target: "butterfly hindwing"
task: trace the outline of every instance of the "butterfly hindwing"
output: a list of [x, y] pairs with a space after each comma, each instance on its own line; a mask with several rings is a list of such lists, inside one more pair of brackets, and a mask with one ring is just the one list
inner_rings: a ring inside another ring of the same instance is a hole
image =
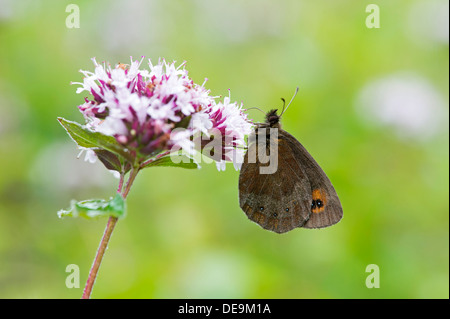
[[308, 221], [301, 227], [308, 228], [321, 228], [330, 226], [339, 222], [343, 215], [343, 210], [338, 196], [331, 182], [325, 173], [300, 142], [287, 132], [280, 129], [279, 138], [286, 141], [290, 146], [290, 149], [293, 154], [293, 156], [306, 174], [311, 188], [310, 193], [312, 198], [311, 203], [311, 214]]

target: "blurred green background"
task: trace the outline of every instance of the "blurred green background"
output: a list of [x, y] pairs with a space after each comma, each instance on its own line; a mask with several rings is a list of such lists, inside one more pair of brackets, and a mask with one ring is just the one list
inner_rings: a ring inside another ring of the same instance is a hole
[[[118, 181], [98, 163], [93, 165], [76, 158], [79, 151], [56, 120], [58, 116], [80, 122], [84, 121], [77, 108], [85, 96], [74, 93], [77, 87], [69, 82], [83, 79], [78, 69], [94, 71], [91, 56], [103, 61], [128, 63], [130, 57], [186, 61], [190, 77], [199, 84], [209, 77], [206, 87], [215, 95], [226, 95], [231, 88], [231, 99], [267, 110], [281, 105], [280, 97], [290, 99], [297, 85], [301, 91], [283, 119], [283, 127], [299, 139], [321, 165], [335, 185], [344, 209], [344, 220], [330, 228], [319, 230], [297, 229], [283, 235], [267, 232], [248, 220], [238, 205], [238, 174], [230, 163], [225, 172], [218, 172], [214, 164], [205, 165], [199, 170], [152, 168], [141, 172], [128, 198], [128, 215], [115, 229], [92, 294], [92, 298], [449, 298], [449, 124], [448, 119], [449, 79], [448, 1], [434, 0], [375, 1], [380, 9], [380, 29], [365, 26], [369, 1], [206, 1], [77, 1], [80, 11], [80, 28], [66, 28], [68, 1], [0, 1], [0, 298], [79, 298], [107, 220], [58, 219], [56, 211], [69, 206], [70, 199], [107, 198], [114, 195]], [[79, 265], [81, 288], [68, 289], [65, 284], [67, 264]], [[380, 288], [368, 289], [365, 284], [368, 264], [378, 264], [380, 271]], [[249, 116], [259, 122], [264, 115], [253, 109]]]

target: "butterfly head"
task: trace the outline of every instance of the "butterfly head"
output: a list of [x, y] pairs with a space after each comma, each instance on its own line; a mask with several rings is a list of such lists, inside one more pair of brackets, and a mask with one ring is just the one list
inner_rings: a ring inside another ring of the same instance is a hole
[[270, 110], [266, 115], [266, 123], [269, 124], [270, 127], [275, 127], [279, 125], [280, 117], [277, 113], [278, 110], [276, 109], [272, 109], [274, 110]]

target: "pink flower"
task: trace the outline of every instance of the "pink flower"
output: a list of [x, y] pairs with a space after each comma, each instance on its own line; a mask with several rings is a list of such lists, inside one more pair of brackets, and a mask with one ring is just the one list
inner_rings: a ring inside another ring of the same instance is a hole
[[141, 161], [165, 151], [180, 148], [192, 157], [195, 151], [201, 151], [205, 145], [195, 148], [195, 136], [221, 133], [222, 139], [220, 157], [212, 157], [216, 160], [219, 169], [223, 168], [225, 161], [232, 161], [237, 169], [241, 165], [246, 142], [244, 138], [251, 132], [252, 126], [243, 112], [242, 105], [230, 102], [230, 97], [225, 97], [223, 101], [216, 102], [216, 97], [210, 96], [210, 91], [204, 87], [205, 83], [198, 85], [190, 79], [184, 63], [175, 68], [175, 63], [167, 63], [163, 58], [154, 66], [149, 59], [149, 69], [140, 69], [144, 57], [139, 61], [131, 61], [130, 65], [118, 64], [113, 68], [108, 64], [99, 64], [94, 57], [95, 72], [79, 71], [85, 76], [76, 93], [88, 92], [89, 95], [79, 107], [86, 120], [86, 126], [91, 130], [112, 136], [125, 148], [131, 151]]

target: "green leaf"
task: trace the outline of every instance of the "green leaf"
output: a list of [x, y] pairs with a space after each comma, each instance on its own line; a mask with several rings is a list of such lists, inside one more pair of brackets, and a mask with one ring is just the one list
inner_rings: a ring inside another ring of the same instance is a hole
[[177, 167], [188, 169], [193, 169], [198, 168], [198, 164], [197, 164], [190, 158], [184, 155], [171, 155], [173, 156], [168, 155], [155, 160], [143, 166], [142, 168], [152, 167], [156, 166]]
[[120, 194], [116, 194], [116, 196], [107, 201], [107, 200], [100, 199], [86, 200], [78, 202], [74, 200], [71, 201], [71, 207], [67, 210], [62, 210], [58, 211], [58, 215], [60, 218], [67, 217], [79, 217], [79, 216], [90, 219], [99, 217], [104, 216], [113, 216], [119, 218], [125, 217], [126, 213], [126, 202]]
[[130, 161], [134, 160], [133, 159], [130, 153], [121, 145], [117, 142], [115, 138], [111, 136], [105, 135], [99, 132], [94, 132], [88, 129], [80, 124], [75, 122], [69, 121], [63, 118], [58, 118], [58, 120], [65, 129], [69, 135], [80, 147], [89, 148], [98, 148], [106, 150], [121, 156]]
[[98, 158], [104, 165], [108, 170], [116, 170], [114, 171], [122, 172], [122, 163], [121, 163], [119, 158], [115, 154], [105, 150], [101, 149], [93, 149], [96, 154]]

